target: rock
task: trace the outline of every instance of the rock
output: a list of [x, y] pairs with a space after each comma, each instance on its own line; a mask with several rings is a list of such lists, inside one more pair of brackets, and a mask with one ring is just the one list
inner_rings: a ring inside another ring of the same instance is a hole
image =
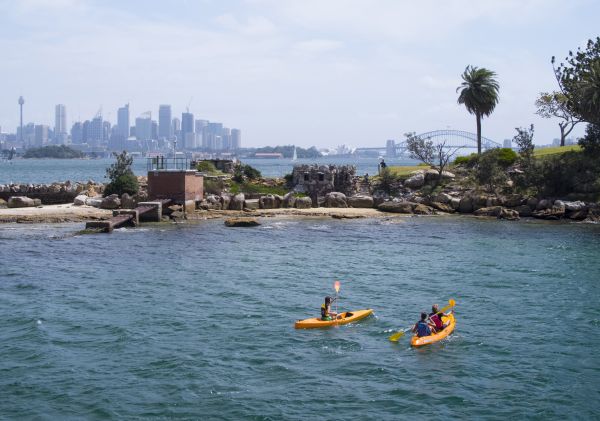
[[262, 209], [273, 209], [278, 207], [277, 204], [276, 198], [272, 194], [268, 194], [268, 195], [260, 197], [259, 202], [259, 207]]
[[452, 200], [452, 196], [448, 195], [450, 194], [444, 193], [442, 192], [435, 196], [435, 197], [433, 200], [433, 202], [437, 202], [443, 204], [448, 204]]
[[100, 208], [101, 205], [103, 200], [101, 197], [88, 197], [86, 200], [85, 204], [93, 207]]
[[536, 210], [543, 210], [548, 209], [552, 207], [552, 203], [550, 201], [546, 199], [541, 199], [543, 200], [539, 200], [536, 206]]
[[349, 206], [353, 208], [373, 208], [374, 204], [374, 200], [373, 197], [365, 195], [354, 195], [356, 196], [352, 196], [347, 199], [348, 203]]
[[325, 197], [325, 207], [332, 208], [346, 208], [348, 207], [346, 195], [342, 193], [338, 192], [330, 192]]
[[226, 210], [230, 208], [231, 198], [231, 196], [227, 194], [222, 194], [220, 197], [221, 205], [221, 209]]
[[533, 208], [528, 205], [522, 205], [515, 207], [514, 210], [517, 211], [520, 217], [528, 217], [532, 216], [532, 214]]
[[259, 199], [246, 199], [244, 202], [244, 208], [250, 210], [254, 210], [259, 209]]
[[86, 200], [89, 198], [85, 195], [79, 195], [75, 197], [74, 200], [73, 204], [76, 206], [81, 206], [86, 204]]
[[583, 209], [575, 211], [573, 211], [568, 214], [568, 218], [572, 219], [573, 220], [583, 220], [587, 218], [589, 213], [589, 211], [587, 208], [583, 208]]
[[527, 200], [526, 205], [530, 207], [532, 210], [536, 209], [537, 206], [539, 201], [538, 200], [537, 198], [533, 197], [528, 197]]
[[515, 207], [520, 205], [523, 204], [524, 200], [522, 196], [518, 194], [510, 194], [512, 195], [508, 195], [501, 198], [501, 203], [503, 206], [510, 207]]
[[295, 201], [295, 207], [299, 209], [308, 209], [312, 207], [312, 202], [311, 198], [307, 197], [297, 197]]
[[283, 201], [283, 197], [280, 195], [274, 194], [273, 196], [275, 201], [274, 206], [276, 208], [281, 208], [282, 206]]
[[513, 220], [519, 220], [519, 214], [516, 210], [512, 209], [509, 209], [502, 207], [500, 212], [497, 217], [498, 219]]
[[114, 194], [109, 196], [108, 196], [103, 199], [100, 206], [101, 209], [116, 209], [120, 207], [121, 206], [121, 202], [118, 196], [119, 195]]
[[287, 208], [292, 208], [295, 206], [296, 198], [293, 192], [290, 192], [283, 196], [282, 207]]
[[[426, 182], [427, 181], [434, 181], [439, 179], [439, 173], [437, 170], [433, 169], [427, 169], [424, 174]], [[447, 171], [443, 171], [441, 175], [441, 179], [444, 180], [454, 179], [456, 175], [452, 173]]]
[[478, 216], [483, 216], [498, 217], [500, 214], [503, 208], [502, 206], [494, 206], [490, 207], [486, 207], [475, 210], [473, 213]]
[[7, 202], [4, 200], [0, 198], [0, 208], [6, 208], [7, 206]]
[[418, 173], [413, 175], [404, 181], [404, 186], [410, 188], [414, 189], [421, 188], [425, 183], [425, 177], [423, 173]]
[[137, 205], [136, 201], [128, 193], [124, 193], [121, 197], [121, 207], [124, 209], [134, 209]]
[[484, 207], [490, 207], [499, 206], [501, 205], [501, 201], [498, 197], [494, 196], [488, 196], [486, 200], [486, 206]]
[[410, 202], [403, 201], [399, 202], [388, 201], [381, 204], [378, 207], [379, 210], [384, 212], [401, 213], [412, 214], [414, 208], [417, 204]]
[[539, 219], [553, 220], [557, 220], [561, 218], [565, 215], [565, 207], [553, 207], [532, 212], [532, 216]]
[[433, 208], [429, 206], [422, 204], [418, 204], [413, 208], [413, 212], [414, 214], [423, 215], [431, 215], [435, 214], [435, 212]]
[[224, 221], [225, 226], [230, 227], [250, 227], [257, 226], [261, 225], [259, 221], [255, 218], [247, 217], [240, 217], [238, 218], [229, 218]]
[[25, 196], [12, 196], [8, 198], [7, 207], [10, 208], [16, 208], [31, 207], [35, 207], [36, 205], [33, 199], [30, 198]]
[[219, 210], [223, 209], [222, 208], [221, 197], [211, 194], [206, 197], [206, 201], [210, 209]]
[[575, 211], [579, 211], [585, 208], [587, 208], [584, 202], [580, 201], [576, 201], [574, 202], [565, 202], [563, 203], [566, 211], [574, 212]]
[[435, 202], [431, 202], [430, 205], [432, 207], [443, 212], [449, 213], [453, 213], [455, 210], [451, 205], [447, 203]]
[[335, 219], [359, 219], [364, 217], [360, 215], [356, 215], [338, 214], [332, 214], [331, 217]]
[[457, 211], [459, 208], [461, 199], [457, 197], [453, 197], [450, 199], [450, 203], [449, 203], [453, 210]]
[[243, 193], [238, 193], [232, 198], [229, 209], [234, 210], [243, 210], [244, 207], [245, 197]]
[[479, 194], [472, 197], [472, 204], [473, 210], [475, 210], [486, 207], [486, 206], [488, 202], [488, 196], [481, 194]]
[[466, 196], [461, 199], [460, 200], [458, 209], [457, 209], [459, 213], [472, 213], [473, 211], [473, 202], [471, 197]]
[[563, 211], [563, 213], [566, 209], [565, 203], [564, 202], [560, 200], [556, 200], [553, 204], [553, 208], [562, 209]]

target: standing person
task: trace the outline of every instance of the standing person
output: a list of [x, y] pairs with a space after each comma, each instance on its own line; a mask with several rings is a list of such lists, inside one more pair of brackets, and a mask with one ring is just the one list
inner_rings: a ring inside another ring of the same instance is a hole
[[387, 166], [387, 165], [382, 157], [381, 160], [379, 164], [379, 175], [381, 175], [381, 173]]
[[326, 295], [324, 304], [321, 305], [321, 320], [325, 321], [329, 321], [333, 320], [337, 317], [337, 313], [331, 311], [331, 305], [335, 300], [336, 299], [331, 300], [333, 299], [329, 296], [327, 296]]
[[428, 317], [427, 313], [423, 312], [421, 314], [421, 318], [414, 326], [412, 330], [413, 334], [414, 332], [419, 337], [429, 336], [433, 333], [430, 326], [427, 322], [427, 317]]

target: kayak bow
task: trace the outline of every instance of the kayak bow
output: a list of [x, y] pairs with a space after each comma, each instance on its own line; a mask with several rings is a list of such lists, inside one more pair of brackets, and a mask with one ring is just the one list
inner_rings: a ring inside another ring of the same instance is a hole
[[296, 321], [294, 327], [298, 329], [321, 328], [351, 323], [363, 319], [372, 314], [373, 310], [371, 309], [366, 309], [362, 310], [359, 310], [341, 313], [335, 320], [321, 320], [321, 318], [312, 318]]

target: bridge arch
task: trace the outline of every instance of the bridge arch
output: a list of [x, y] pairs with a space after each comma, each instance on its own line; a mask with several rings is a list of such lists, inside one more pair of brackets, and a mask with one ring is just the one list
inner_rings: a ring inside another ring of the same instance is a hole
[[[424, 139], [428, 139], [437, 144], [444, 142], [447, 148], [466, 148], [477, 149], [477, 134], [465, 131], [445, 129], [447, 130], [438, 130], [421, 133], [418, 136]], [[501, 144], [486, 137], [482, 137], [482, 149], [484, 150], [501, 147]], [[406, 141], [395, 144], [397, 153], [403, 154], [406, 149]]]

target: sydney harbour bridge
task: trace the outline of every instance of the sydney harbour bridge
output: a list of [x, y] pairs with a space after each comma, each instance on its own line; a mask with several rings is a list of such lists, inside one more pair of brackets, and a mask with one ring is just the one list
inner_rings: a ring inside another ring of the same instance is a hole
[[[436, 145], [444, 143], [444, 147], [450, 149], [477, 149], [477, 135], [473, 133], [464, 131], [446, 129], [427, 132], [417, 135], [426, 140], [430, 140]], [[356, 152], [378, 151], [382, 154], [389, 156], [399, 156], [404, 155], [407, 151], [406, 141], [400, 141], [388, 140], [386, 147], [372, 148], [357, 148]], [[482, 139], [482, 150], [502, 147], [501, 144], [483, 136]]]

